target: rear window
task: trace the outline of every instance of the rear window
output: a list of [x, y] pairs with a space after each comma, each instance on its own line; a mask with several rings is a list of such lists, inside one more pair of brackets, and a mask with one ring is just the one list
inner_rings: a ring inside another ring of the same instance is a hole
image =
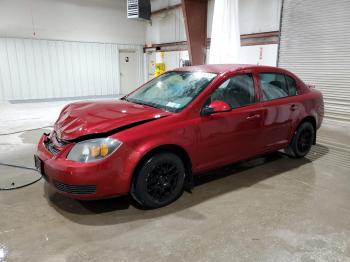
[[284, 97], [286, 97], [289, 95], [288, 86], [286, 82], [286, 80], [283, 74], [271, 73], [260, 73], [259, 75], [260, 79], [260, 83], [262, 94], [262, 99], [263, 101], [267, 101]]

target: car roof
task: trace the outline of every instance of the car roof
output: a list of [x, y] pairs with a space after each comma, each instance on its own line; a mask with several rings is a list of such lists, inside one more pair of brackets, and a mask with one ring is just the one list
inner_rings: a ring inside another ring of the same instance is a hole
[[277, 71], [281, 71], [281, 69], [276, 67], [267, 66], [263, 66], [248, 64], [206, 64], [204, 65], [192, 66], [177, 68], [171, 71], [189, 71], [187, 72], [196, 71], [200, 71], [210, 73], [214, 73], [219, 74], [228, 72], [232, 72], [247, 69], [255, 69], [266, 70], [270, 70], [272, 69]]

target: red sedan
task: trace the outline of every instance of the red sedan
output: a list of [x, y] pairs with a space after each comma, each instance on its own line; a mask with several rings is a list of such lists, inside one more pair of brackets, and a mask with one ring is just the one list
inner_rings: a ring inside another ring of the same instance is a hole
[[43, 176], [58, 192], [77, 199], [90, 199], [107, 198], [130, 193], [144, 207], [155, 208], [167, 205], [177, 199], [182, 193], [185, 185], [195, 174], [266, 153], [282, 149], [295, 158], [304, 157], [316, 140], [316, 131], [322, 123], [324, 109], [322, 93], [304, 84], [300, 79], [290, 72], [279, 68], [248, 65], [205, 65], [181, 68], [166, 73], [150, 81], [135, 91], [119, 100], [96, 102], [78, 102], [67, 105], [62, 111], [51, 133], [43, 135], [39, 142], [35, 161]]

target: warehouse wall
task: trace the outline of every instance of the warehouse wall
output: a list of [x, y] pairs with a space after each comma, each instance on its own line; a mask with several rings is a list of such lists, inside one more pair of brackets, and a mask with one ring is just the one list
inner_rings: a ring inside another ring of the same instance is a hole
[[239, 0], [240, 17], [239, 18], [241, 34], [247, 34], [264, 32], [273, 31], [278, 31], [280, 22], [280, 15], [282, 0]]
[[25, 0], [1, 0], [0, 17], [0, 37], [17, 37], [43, 39], [50, 39], [89, 42], [101, 42], [131, 44], [144, 44], [146, 23], [138, 21], [127, 19], [126, 12], [126, 0]]
[[[248, 34], [272, 31], [278, 31], [279, 27], [280, 13], [282, 0], [240, 0], [239, 2], [240, 18], [239, 16], [241, 34]], [[151, 44], [155, 44], [182, 41], [186, 41], [186, 35], [181, 7], [176, 9], [173, 9], [166, 12], [156, 14], [152, 16], [152, 24], [147, 24], [146, 37], [146, 43]], [[208, 0], [208, 15], [207, 34], [209, 38], [211, 35], [211, 30], [215, 0]]]
[[154, 11], [166, 8], [169, 6], [173, 6], [176, 5], [181, 4], [181, 0], [151, 0], [151, 9], [153, 13]]
[[[120, 93], [119, 49], [134, 49], [137, 53], [138, 64], [135, 71], [140, 85], [150, 72], [147, 61], [153, 61], [141, 53], [143, 44], [174, 42], [187, 40], [181, 8], [174, 9], [152, 17], [152, 23], [130, 20], [126, 19], [126, 0], [1, 0], [0, 17], [0, 100], [50, 98], [96, 95], [108, 95]], [[244, 34], [278, 30], [279, 24], [279, 13], [281, 0], [240, 0], [240, 13], [241, 33]], [[242, 63], [255, 63], [275, 65], [277, 45], [269, 46], [258, 46], [242, 47]], [[179, 58], [184, 56], [182, 52], [169, 52], [166, 56], [166, 61], [169, 65], [169, 69], [179, 64]], [[152, 8], [162, 8], [172, 4], [178, 4], [181, 0], [154, 0]], [[208, 37], [211, 33], [211, 28], [214, 0], [209, 0], [208, 17]]]
[[118, 94], [120, 89], [119, 49], [130, 49], [137, 51], [137, 67], [134, 71], [140, 85], [144, 80], [143, 73], [143, 52], [142, 47], [145, 42], [145, 36], [146, 22], [127, 19], [126, 0], [1, 0], [0, 17], [0, 100], [10, 100], [56, 98], [82, 96], [109, 95]]
[[278, 45], [276, 44], [271, 44], [267, 45], [263, 45], [245, 46], [241, 47], [240, 58], [241, 63], [247, 64], [266, 65], [272, 66], [276, 66], [277, 57], [278, 51]]
[[[239, 16], [241, 34], [249, 34], [273, 31], [279, 31], [280, 12], [282, 0], [239, 0], [240, 18]], [[152, 16], [152, 23], [147, 24], [146, 35], [146, 42], [148, 45], [155, 44], [186, 41], [186, 35], [184, 22], [181, 7], [153, 15]], [[276, 66], [278, 44], [267, 45], [242, 46], [240, 54], [240, 63], [267, 65]], [[207, 37], [211, 37], [211, 30], [215, 0], [208, 0], [208, 7]], [[169, 61], [175, 61], [181, 52], [167, 52], [166, 56]], [[159, 1], [155, 0], [156, 8], [164, 8], [165, 0], [162, 5]], [[167, 64], [167, 69], [171, 69], [177, 63], [172, 62]], [[171, 4], [178, 4], [180, 1], [173, 0]]]
[[[278, 45], [274, 44], [264, 45], [245, 46], [241, 47], [240, 56], [240, 60], [244, 63], [248, 64], [267, 65], [275, 65], [277, 58]], [[189, 59], [188, 55], [188, 51], [171, 51], [169, 52], [165, 52], [164, 57], [164, 62], [166, 65], [166, 70], [171, 70], [181, 66], [183, 60], [187, 60]], [[152, 67], [151, 63], [155, 63], [155, 55], [151, 61], [149, 67]], [[208, 48], [207, 53], [207, 58], [208, 60], [210, 50]]]
[[186, 41], [186, 33], [185, 28], [184, 21], [181, 8], [177, 8], [158, 14], [152, 15], [152, 23], [147, 24], [146, 35], [146, 44], [162, 43], [166, 43], [182, 41]]
[[17, 100], [87, 96], [113, 95], [120, 94], [119, 50], [135, 50], [137, 53], [138, 66], [135, 70], [135, 75], [138, 79], [139, 86], [143, 80], [143, 53], [142, 46], [134, 45], [109, 44], [97, 43], [90, 43], [66, 41], [11, 38], [0, 38], [0, 100]]

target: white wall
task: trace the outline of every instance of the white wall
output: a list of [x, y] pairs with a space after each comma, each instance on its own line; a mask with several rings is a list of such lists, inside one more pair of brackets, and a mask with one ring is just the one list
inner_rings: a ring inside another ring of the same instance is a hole
[[280, 22], [280, 15], [282, 0], [239, 0], [240, 18], [239, 16], [241, 34], [247, 34], [264, 32], [273, 31], [278, 31]]
[[[238, 63], [243, 64], [263, 65], [272, 66], [276, 66], [277, 58], [278, 45], [276, 44], [272, 44], [268, 45], [263, 45], [245, 46], [241, 46], [240, 49], [240, 54]], [[207, 49], [207, 59], [208, 61], [210, 51], [211, 50]]]
[[138, 66], [135, 69], [135, 76], [139, 86], [144, 79], [143, 72], [143, 53], [142, 46], [136, 45], [130, 45], [76, 42], [52, 40], [41, 40], [17, 38], [0, 38], [0, 100], [17, 100], [36, 99], [59, 98], [85, 96], [116, 95], [120, 93], [119, 49], [136, 50]]
[[[272, 31], [278, 31], [279, 27], [280, 13], [282, 0], [239, 0], [239, 16], [241, 34], [248, 34]], [[152, 15], [152, 24], [147, 24], [146, 37], [146, 43], [153, 44], [182, 41], [186, 41], [186, 34], [181, 7], [158, 14]], [[211, 30], [215, 0], [208, 0], [208, 12], [207, 33], [208, 37], [211, 37]], [[165, 7], [160, 5], [163, 9]], [[162, 1], [165, 3], [168, 1]]]
[[[239, 7], [240, 11], [239, 16], [241, 34], [248, 34], [272, 31], [278, 31], [279, 27], [280, 13], [282, 0], [239, 0]], [[147, 25], [146, 36], [146, 44], [152, 44], [165, 43], [182, 41], [186, 41], [186, 34], [184, 25], [184, 21], [181, 8], [177, 8], [169, 11], [157, 14], [152, 16], [152, 23]], [[278, 47], [277, 43], [269, 45], [242, 46], [240, 50], [240, 55], [239, 62], [245, 64], [254, 64], [276, 66]], [[165, 52], [165, 62], [167, 70], [172, 69], [180, 64], [180, 57], [181, 51]], [[207, 34], [211, 38], [211, 31], [213, 15], [215, 0], [208, 0], [208, 11]], [[155, 0], [151, 2], [155, 10], [167, 7], [167, 1]], [[170, 0], [173, 2], [168, 5], [180, 3], [180, 0]], [[207, 59], [209, 56], [209, 49], [207, 53]], [[148, 69], [152, 68], [146, 63]]]
[[0, 0], [0, 100], [53, 98], [118, 94], [120, 89], [119, 54], [119, 49], [132, 49], [137, 51], [138, 63], [135, 74], [140, 85], [144, 79], [142, 47], [145, 41], [146, 22], [127, 19], [126, 0]]
[[151, 8], [152, 12], [169, 7], [169, 6], [173, 6], [179, 4], [181, 4], [181, 0], [151, 0]]
[[132, 44], [145, 44], [145, 36], [146, 22], [127, 19], [126, 6], [126, 0], [0, 0], [0, 37], [17, 37], [43, 39], [50, 39], [89, 42], [115, 43]]
[[177, 8], [168, 11], [152, 15], [152, 22], [147, 24], [146, 35], [146, 43], [149, 44], [165, 43], [182, 41], [186, 41], [186, 34], [183, 15], [182, 14], [182, 8]]
[[239, 62], [243, 64], [250, 64], [261, 65], [276, 66], [277, 59], [278, 45], [276, 44], [273, 44], [269, 45], [263, 45], [245, 46], [241, 47]]
[[[242, 46], [240, 52], [239, 63], [244, 64], [266, 65], [271, 66], [276, 66], [278, 46], [277, 44], [272, 44], [268, 45]], [[189, 60], [188, 51], [173, 51], [169, 52], [164, 52], [164, 62], [166, 66], [166, 70], [171, 70], [176, 68], [181, 67], [181, 60]], [[155, 52], [145, 54], [147, 57], [145, 65], [147, 69], [147, 73], [145, 75], [149, 78], [145, 78], [148, 80], [153, 78], [155, 59]], [[210, 50], [207, 50], [207, 58], [208, 60]]]
[[185, 60], [189, 60], [189, 58], [188, 51], [173, 51], [169, 52], [165, 52], [164, 58], [164, 62], [166, 65], [166, 70], [172, 70], [174, 69], [182, 66], [182, 62]]
[[[15, 99], [26, 99], [115, 94], [119, 92], [119, 78], [118, 49], [122, 48], [137, 49], [139, 66], [136, 70], [139, 84], [148, 76], [147, 60], [143, 61], [142, 49], [142, 45], [147, 44], [174, 42], [187, 40], [181, 8], [174, 9], [152, 17], [152, 23], [126, 19], [126, 0], [0, 0], [0, 100]], [[240, 0], [240, 24], [242, 34], [279, 30], [279, 13], [281, 0]], [[273, 64], [277, 53], [277, 45], [263, 46], [264, 59], [259, 59], [260, 46], [242, 48], [242, 62], [249, 63]], [[171, 69], [179, 64], [179, 59], [186, 53], [172, 52], [165, 55], [166, 65]], [[152, 0], [152, 9], [159, 9], [174, 4], [178, 4], [181, 0]], [[209, 0], [208, 13], [208, 35], [210, 38], [214, 0]], [[128, 47], [119, 44], [131, 44]]]

